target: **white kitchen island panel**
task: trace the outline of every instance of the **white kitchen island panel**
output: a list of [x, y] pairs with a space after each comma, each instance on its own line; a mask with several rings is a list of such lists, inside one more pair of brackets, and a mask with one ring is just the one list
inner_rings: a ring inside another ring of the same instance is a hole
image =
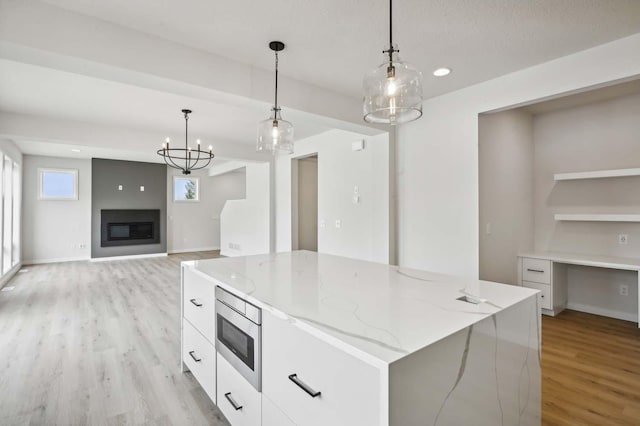
[[539, 345], [540, 334], [539, 311], [534, 298], [515, 307], [504, 310], [392, 364], [390, 368], [390, 425], [488, 425], [539, 425], [541, 421], [540, 413], [541, 401], [541, 373]]

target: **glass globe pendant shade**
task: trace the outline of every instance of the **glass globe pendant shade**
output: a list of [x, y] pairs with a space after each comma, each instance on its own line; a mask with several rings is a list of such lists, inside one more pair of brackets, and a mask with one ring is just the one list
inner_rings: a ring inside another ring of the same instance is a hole
[[365, 76], [363, 82], [364, 95], [363, 106], [364, 119], [366, 122], [396, 125], [415, 120], [422, 116], [422, 73], [411, 65], [400, 61], [396, 51], [394, 51], [391, 56], [385, 52], [385, 61], [378, 67]]
[[279, 109], [274, 111], [274, 116], [262, 121], [258, 124], [257, 147], [257, 152], [270, 152], [273, 154], [292, 154], [294, 151], [294, 130], [293, 126], [290, 122], [286, 121], [281, 118]]

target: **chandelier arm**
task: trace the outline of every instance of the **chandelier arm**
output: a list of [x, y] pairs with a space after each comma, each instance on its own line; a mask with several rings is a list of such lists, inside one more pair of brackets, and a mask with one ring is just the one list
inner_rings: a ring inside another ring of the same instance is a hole
[[[166, 154], [164, 149], [160, 150], [158, 150], [157, 154], [162, 156], [165, 162], [165, 164], [171, 167], [175, 168], [182, 169], [181, 167], [174, 163], [169, 153], [169, 155]], [[160, 151], [163, 151], [162, 155], [161, 153], [160, 155]]]
[[[197, 165], [193, 165], [195, 166], [190, 169], [192, 170], [199, 170], [205, 168], [209, 165], [213, 158], [214, 157], [210, 157], [207, 161], [207, 163], [201, 166], [198, 167], [194, 167]], [[204, 159], [203, 160], [204, 162]]]
[[[168, 158], [170, 163], [171, 163], [170, 166], [175, 168], [177, 169], [184, 170], [184, 168], [176, 164], [170, 154], [169, 153], [166, 157], [165, 155], [165, 162], [167, 162], [167, 158]], [[169, 166], [169, 163], [167, 163], [168, 164]]]

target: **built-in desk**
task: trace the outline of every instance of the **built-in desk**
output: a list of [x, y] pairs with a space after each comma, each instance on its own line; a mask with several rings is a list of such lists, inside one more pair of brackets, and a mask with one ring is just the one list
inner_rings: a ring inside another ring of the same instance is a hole
[[[536, 252], [532, 253], [523, 253], [518, 256], [518, 281], [519, 285], [540, 290], [542, 313], [554, 316], [566, 308], [568, 295], [567, 270], [567, 265], [577, 265], [622, 270], [635, 271], [638, 275], [639, 291], [640, 289], [640, 259], [632, 258], [625, 258], [554, 252]], [[638, 305], [640, 310], [640, 291]]]

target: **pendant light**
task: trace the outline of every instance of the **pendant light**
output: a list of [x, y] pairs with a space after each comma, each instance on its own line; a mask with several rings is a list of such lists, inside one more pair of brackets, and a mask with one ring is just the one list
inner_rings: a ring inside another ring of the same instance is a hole
[[284, 43], [277, 41], [273, 41], [269, 43], [269, 48], [275, 52], [275, 88], [274, 105], [272, 109], [272, 116], [258, 124], [257, 143], [257, 152], [270, 152], [273, 154], [292, 154], [293, 150], [294, 142], [293, 138], [294, 134], [294, 129], [291, 123], [282, 119], [280, 112], [281, 110], [278, 104], [278, 52], [282, 51], [285, 47]]
[[197, 138], [197, 147], [191, 148], [188, 144], [188, 125], [189, 115], [193, 112], [188, 109], [182, 109], [185, 122], [185, 139], [184, 148], [174, 148], [170, 147], [171, 140], [167, 138], [161, 149], [157, 150], [157, 154], [162, 157], [168, 166], [181, 170], [184, 175], [189, 175], [194, 170], [202, 169], [208, 166], [215, 156], [212, 151], [212, 146], [209, 146], [208, 151], [201, 150], [201, 141]]
[[409, 64], [400, 61], [398, 54], [398, 46], [393, 44], [392, 35], [392, 0], [389, 0], [389, 46], [384, 52], [384, 62], [378, 67], [365, 76], [363, 81], [364, 97], [363, 103], [364, 121], [372, 123], [378, 123], [395, 125], [416, 120], [422, 116], [422, 74], [416, 68]]

